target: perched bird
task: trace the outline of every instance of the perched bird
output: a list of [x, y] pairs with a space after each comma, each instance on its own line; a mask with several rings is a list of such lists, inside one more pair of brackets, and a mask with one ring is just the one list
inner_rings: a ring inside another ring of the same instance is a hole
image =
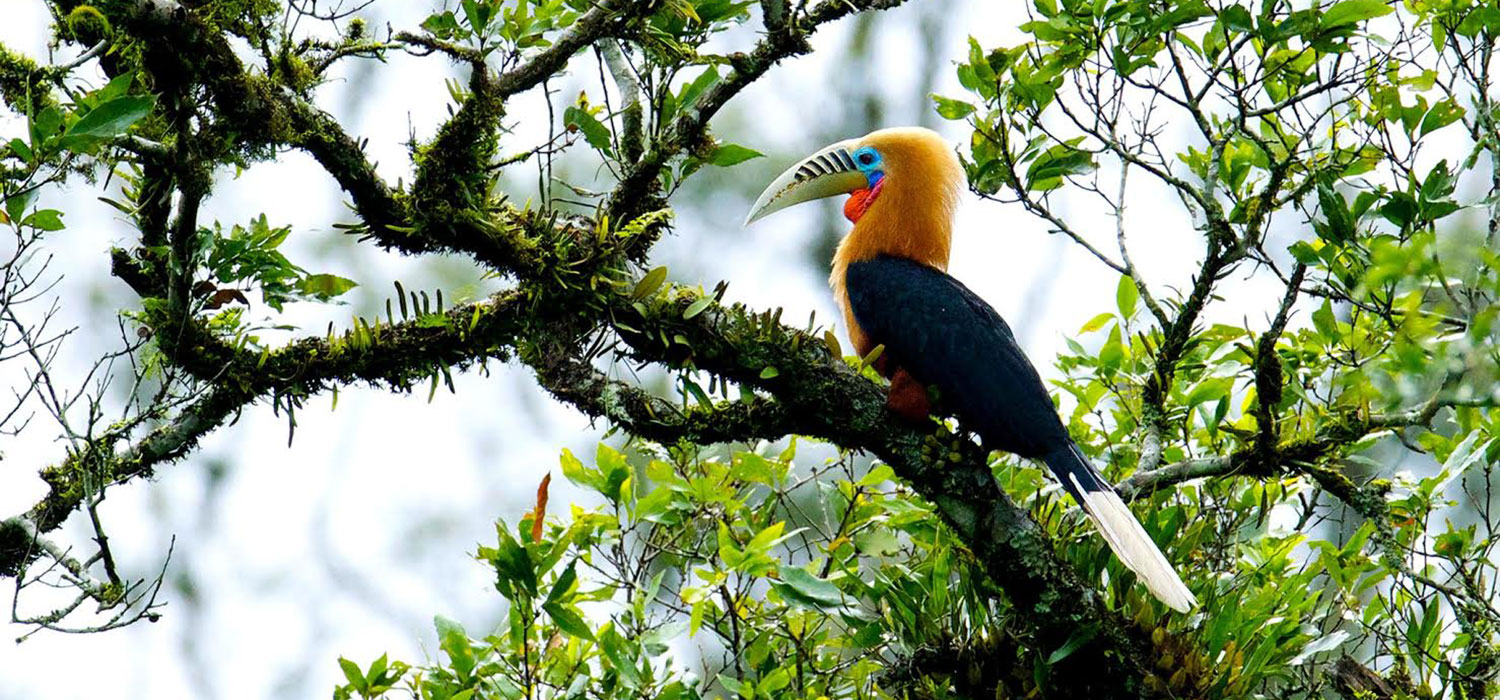
[[982, 438], [986, 446], [1045, 462], [1064, 488], [1078, 501], [1116, 555], [1168, 606], [1184, 613], [1197, 604], [1193, 595], [1111, 486], [1071, 440], [1038, 375], [1005, 322], [992, 307], [945, 271], [949, 262], [952, 225], [964, 173], [953, 150], [934, 132], [919, 128], [891, 128], [827, 146], [783, 173], [757, 199], [745, 225], [793, 204], [849, 193], [844, 212], [854, 227], [836, 249], [830, 283], [844, 313], [850, 339], [861, 357], [884, 345], [877, 367], [890, 381], [888, 406], [910, 419], [926, 419], [930, 409], [926, 386], [936, 387], [939, 400]]

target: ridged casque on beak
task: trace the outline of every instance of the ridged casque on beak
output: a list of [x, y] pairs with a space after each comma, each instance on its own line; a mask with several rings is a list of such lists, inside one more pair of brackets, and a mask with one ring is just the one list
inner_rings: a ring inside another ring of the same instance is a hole
[[852, 192], [869, 186], [867, 176], [858, 170], [852, 154], [858, 147], [858, 140], [846, 140], [825, 147], [782, 173], [763, 191], [754, 204], [745, 222], [747, 226], [751, 223], [772, 213], [799, 203]]

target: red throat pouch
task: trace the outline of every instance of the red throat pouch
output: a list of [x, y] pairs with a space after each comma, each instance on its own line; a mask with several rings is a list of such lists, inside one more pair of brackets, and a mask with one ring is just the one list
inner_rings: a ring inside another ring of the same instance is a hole
[[864, 188], [853, 191], [844, 205], [844, 214], [849, 221], [856, 222], [863, 216], [879, 194], [883, 184], [883, 179], [872, 188]]

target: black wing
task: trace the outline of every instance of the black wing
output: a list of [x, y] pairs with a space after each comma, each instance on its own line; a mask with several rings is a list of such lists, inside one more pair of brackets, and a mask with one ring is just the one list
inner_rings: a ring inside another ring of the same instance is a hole
[[853, 315], [872, 342], [885, 345], [884, 356], [923, 383], [940, 389], [942, 404], [952, 409], [968, 428], [978, 433], [989, 447], [1036, 459], [1069, 444], [1066, 432], [1036, 371], [1017, 344], [1009, 327], [993, 308], [950, 275], [910, 260], [885, 256], [849, 265], [845, 282]]

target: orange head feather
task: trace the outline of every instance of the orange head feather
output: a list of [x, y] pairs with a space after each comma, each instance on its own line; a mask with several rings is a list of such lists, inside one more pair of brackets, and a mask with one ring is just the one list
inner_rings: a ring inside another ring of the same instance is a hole
[[929, 129], [906, 127], [879, 130], [855, 141], [855, 153], [869, 147], [879, 154], [881, 177], [876, 185], [855, 191], [846, 212], [855, 223], [854, 228], [839, 246], [834, 263], [838, 267], [884, 254], [911, 259], [939, 269], [946, 269], [949, 259], [953, 219], [964, 175], [956, 154], [939, 135]]

